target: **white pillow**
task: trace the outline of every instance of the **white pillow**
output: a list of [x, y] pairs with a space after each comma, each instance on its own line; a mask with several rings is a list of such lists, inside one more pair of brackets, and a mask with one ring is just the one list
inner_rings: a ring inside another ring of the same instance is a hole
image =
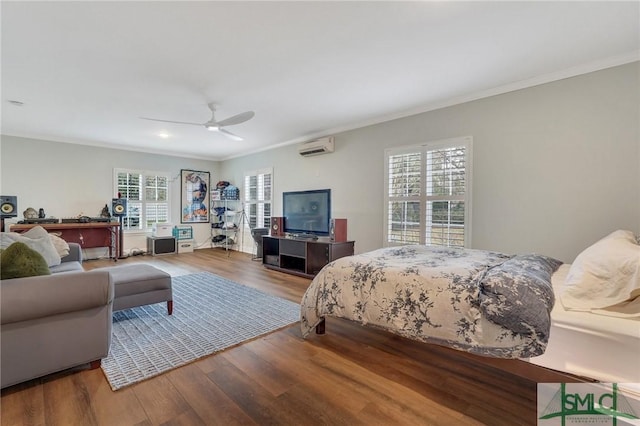
[[605, 237], [583, 251], [574, 261], [566, 278], [560, 298], [565, 309], [586, 311], [606, 308], [630, 300], [638, 295], [640, 288], [640, 246], [636, 242], [634, 234], [630, 231], [619, 230]]
[[22, 234], [13, 232], [3, 233], [0, 234], [0, 248], [6, 248], [14, 242], [22, 242], [32, 249], [38, 252], [43, 256], [49, 267], [59, 265], [61, 262], [61, 258], [50, 239], [49, 235], [45, 229], [39, 226], [37, 226]]
[[70, 251], [68, 243], [63, 239], [57, 235], [53, 234], [54, 233], [49, 233], [49, 237], [51, 241], [59, 256], [62, 258], [66, 257]]

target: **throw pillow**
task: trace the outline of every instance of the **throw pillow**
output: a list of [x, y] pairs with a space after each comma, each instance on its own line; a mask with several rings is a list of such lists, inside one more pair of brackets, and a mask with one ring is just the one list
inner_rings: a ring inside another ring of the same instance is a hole
[[632, 299], [640, 295], [640, 246], [636, 244], [635, 237], [632, 232], [619, 230], [614, 232], [595, 243], [580, 253], [573, 263], [565, 281], [563, 290], [560, 298], [564, 307], [570, 310], [581, 310], [586, 311], [607, 308]]
[[68, 256], [70, 251], [68, 243], [63, 239], [59, 236], [49, 232], [49, 237], [52, 243], [58, 254], [62, 258]]
[[43, 256], [36, 251], [30, 248], [25, 244], [20, 242], [16, 242], [0, 252], [0, 276], [1, 280], [42, 275], [50, 275], [51, 273]]
[[40, 226], [35, 226], [23, 234], [12, 232], [4, 233], [0, 234], [0, 248], [6, 248], [14, 242], [21, 242], [25, 244], [29, 247], [35, 250], [43, 256], [49, 267], [59, 265], [61, 262], [61, 258], [54, 246], [46, 230]]

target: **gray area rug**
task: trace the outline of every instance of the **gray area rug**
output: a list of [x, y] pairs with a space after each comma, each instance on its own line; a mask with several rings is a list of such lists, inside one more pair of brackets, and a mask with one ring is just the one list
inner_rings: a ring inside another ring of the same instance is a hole
[[109, 356], [102, 360], [102, 368], [113, 391], [141, 381], [256, 337], [269, 333], [299, 321], [300, 307], [295, 303], [228, 280], [208, 272], [172, 277], [172, 287], [174, 303], [173, 315], [167, 315], [166, 302], [114, 312], [112, 342]]

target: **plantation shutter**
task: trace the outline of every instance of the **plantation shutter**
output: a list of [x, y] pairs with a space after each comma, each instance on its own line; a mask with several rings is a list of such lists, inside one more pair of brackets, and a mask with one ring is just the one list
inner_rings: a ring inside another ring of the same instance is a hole
[[466, 183], [466, 150], [464, 146], [456, 146], [435, 149], [426, 151], [426, 160], [425, 164], [427, 190], [426, 195], [426, 215], [425, 244], [448, 246], [457, 246], [461, 247], [465, 245], [465, 205]]
[[[244, 207], [248, 223], [245, 224], [245, 231], [250, 233], [250, 229], [257, 228], [269, 228], [271, 218], [272, 196], [272, 168], [264, 169], [246, 172], [244, 178]], [[241, 251], [252, 252], [253, 248], [253, 240], [249, 238]]]
[[128, 231], [137, 230], [149, 230], [155, 222], [170, 222], [169, 188], [170, 176], [166, 174], [133, 170], [115, 169], [115, 192], [119, 193], [121, 197], [127, 199], [127, 214], [123, 219], [123, 229]]
[[244, 196], [245, 209], [249, 222], [250, 228], [261, 227], [269, 227], [271, 215], [272, 181], [272, 176], [271, 169], [264, 169], [245, 173], [245, 187]]
[[470, 194], [469, 187], [471, 138], [460, 138], [452, 140], [432, 143], [400, 149], [391, 149], [386, 151], [387, 176], [385, 199], [385, 245], [416, 244], [423, 244], [445, 246], [464, 246], [468, 244], [469, 236], [470, 211], [469, 206]]
[[168, 178], [165, 176], [147, 175], [144, 177], [145, 181], [145, 222], [147, 228], [151, 228], [153, 223], [164, 222], [169, 222], [168, 187]]
[[388, 221], [388, 235], [387, 242], [401, 244], [419, 244], [422, 231], [421, 206], [421, 198], [423, 184], [422, 179], [422, 153], [417, 151], [389, 156], [388, 167], [388, 211], [387, 215]]

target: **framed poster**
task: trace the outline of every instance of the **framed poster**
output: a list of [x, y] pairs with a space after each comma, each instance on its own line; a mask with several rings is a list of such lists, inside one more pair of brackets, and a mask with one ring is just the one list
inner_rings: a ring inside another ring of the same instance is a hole
[[210, 173], [208, 172], [181, 169], [181, 223], [210, 223], [209, 210], [209, 206], [210, 202], [208, 189], [210, 181]]

